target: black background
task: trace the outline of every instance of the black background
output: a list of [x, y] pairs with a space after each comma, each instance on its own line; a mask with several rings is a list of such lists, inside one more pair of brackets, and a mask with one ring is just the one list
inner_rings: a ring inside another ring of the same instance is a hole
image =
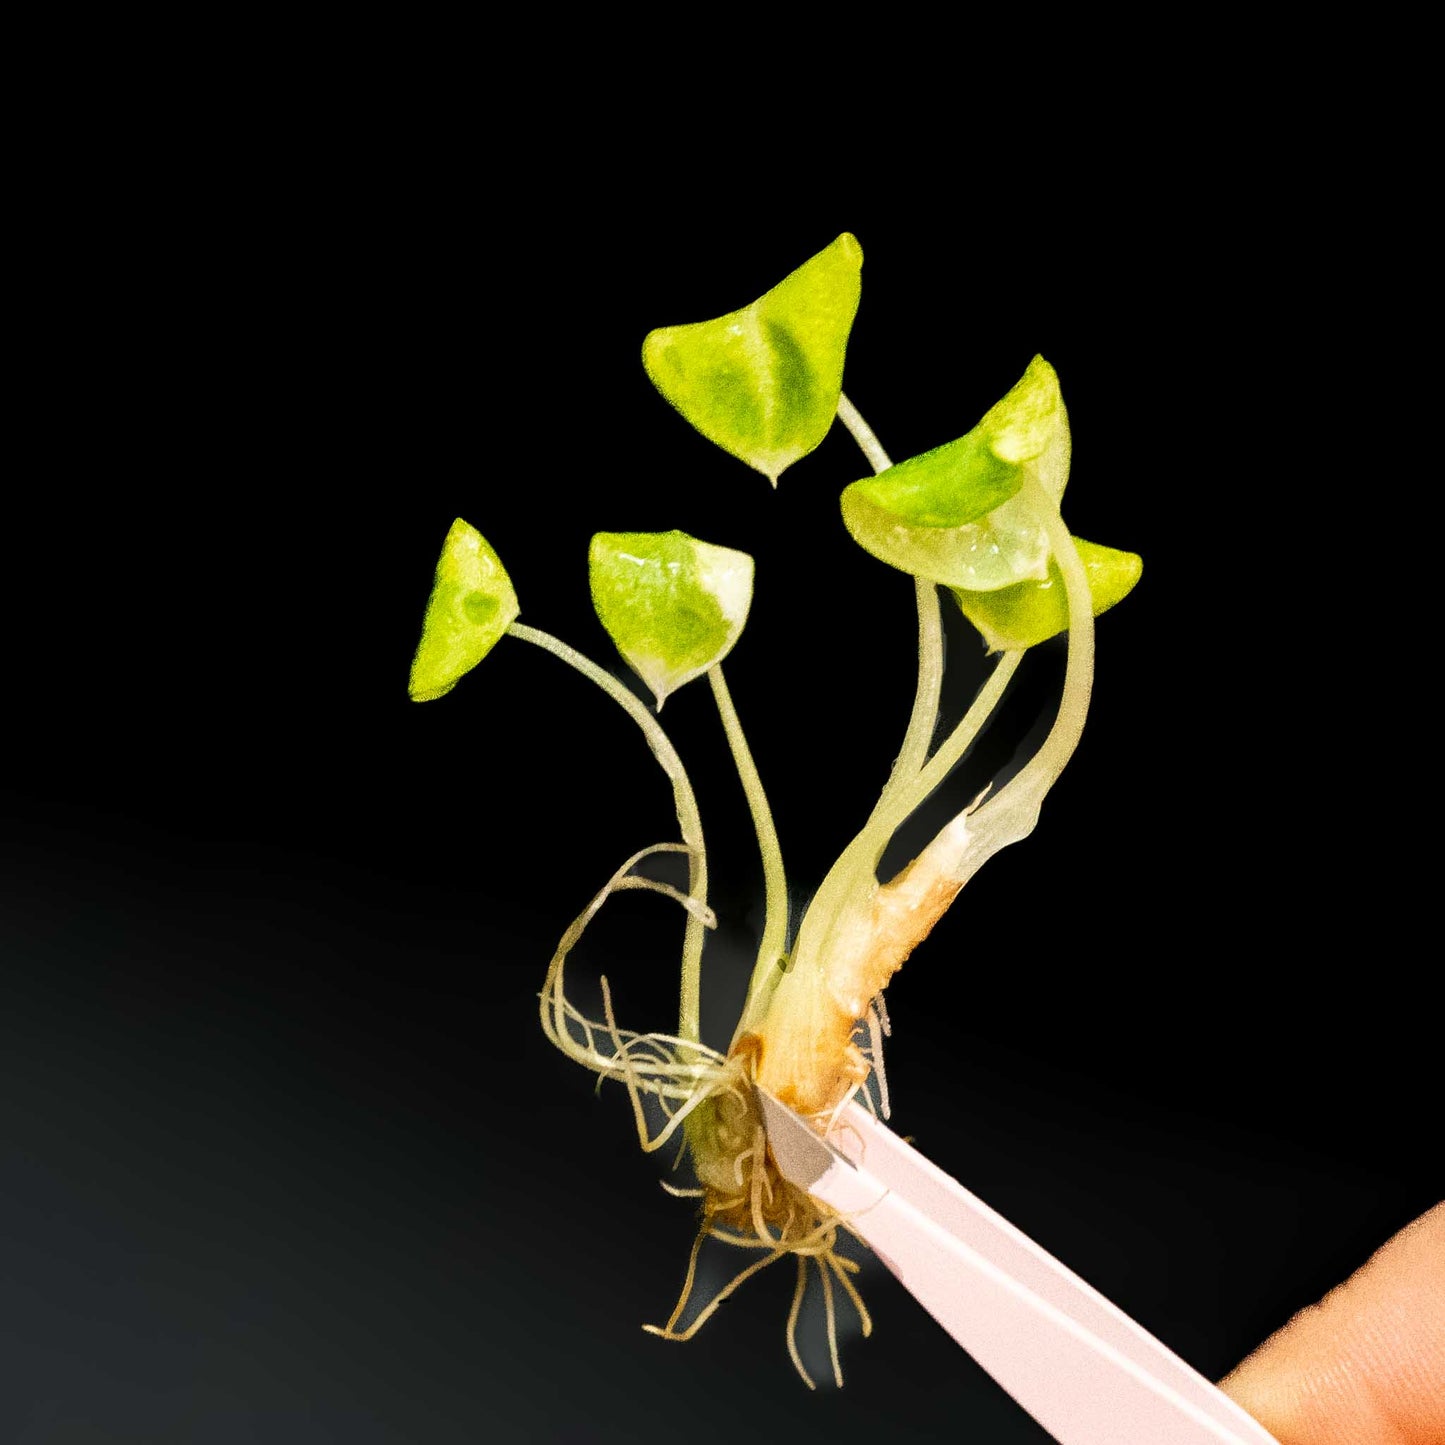
[[[643, 1334], [672, 1308], [694, 1223], [635, 1145], [625, 1101], [549, 1050], [534, 1001], [555, 937], [628, 852], [675, 835], [667, 790], [631, 724], [597, 692], [536, 650], [507, 641], [451, 697], [418, 708], [404, 686], [440, 539], [460, 513], [498, 547], [531, 622], [622, 672], [589, 607], [584, 556], [592, 531], [682, 529], [757, 557], [754, 612], [726, 671], [773, 802], [798, 904], [867, 813], [907, 722], [914, 630], [910, 585], [851, 546], [835, 498], [865, 467], [840, 427], [772, 489], [698, 436], [651, 390], [637, 356], [646, 330], [739, 307], [848, 228], [866, 255], [844, 387], [897, 459], [961, 435], [1040, 352], [1057, 366], [1075, 432], [1070, 527], [1146, 559], [1138, 590], [1099, 624], [1095, 703], [1082, 745], [1031, 839], [989, 864], [890, 989], [895, 1127], [1213, 1377], [1439, 1197], [1437, 1027], [1423, 981], [1437, 970], [1412, 817], [1424, 744], [1414, 604], [1399, 583], [1416, 528], [1389, 460], [1422, 425], [1379, 329], [1381, 257], [1317, 250], [1314, 203], [1275, 173], [1245, 181], [1197, 155], [1164, 176], [1145, 167], [1018, 183], [984, 172], [936, 200], [787, 184], [763, 202], [729, 206], [662, 166], [625, 181], [602, 145], [548, 174], [325, 130], [279, 153], [238, 136], [196, 164], [96, 162], [90, 230], [68, 238], [42, 296], [56, 317], [32, 365], [38, 446], [16, 477], [0, 921], [0, 1226], [5, 1436], [33, 1445], [109, 1442], [419, 1442], [769, 1438], [1042, 1439], [876, 1264], [862, 1278], [877, 1334], [845, 1342], [846, 1390], [804, 1391], [782, 1349], [791, 1274], [754, 1281], [686, 1347]], [[705, 966], [706, 1020], [725, 1037], [758, 925], [761, 873], [706, 688], [695, 686], [663, 710], [699, 791], [723, 923]], [[615, 901], [578, 962], [611, 978], [625, 1024], [669, 1026], [681, 919], [660, 899]], [[1049, 718], [1062, 652], [1041, 648], [945, 801], [968, 799]], [[982, 672], [977, 643], [955, 629], [945, 696], [956, 716]]]

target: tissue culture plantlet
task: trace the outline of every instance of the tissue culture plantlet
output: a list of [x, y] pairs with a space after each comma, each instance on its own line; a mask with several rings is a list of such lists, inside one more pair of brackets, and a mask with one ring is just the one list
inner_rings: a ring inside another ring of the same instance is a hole
[[[667, 1339], [687, 1340], [748, 1277], [791, 1254], [798, 1274], [785, 1336], [795, 1367], [811, 1387], [796, 1345], [796, 1323], [811, 1271], [821, 1283], [834, 1376], [841, 1385], [835, 1329], [835, 1286], [846, 1294], [869, 1332], [868, 1314], [850, 1277], [858, 1266], [837, 1249], [845, 1222], [784, 1179], [773, 1162], [752, 1085], [762, 1086], [825, 1132], [855, 1095], [887, 1116], [883, 994], [892, 976], [987, 858], [1033, 831], [1043, 799], [1073, 753], [1083, 727], [1093, 674], [1094, 616], [1124, 597], [1141, 575], [1138, 556], [1072, 538], [1059, 513], [1070, 464], [1070, 430], [1055, 371], [1041, 356], [965, 436], [895, 465], [841, 388], [845, 351], [860, 292], [861, 247], [846, 233], [751, 305], [709, 321], [654, 330], [643, 343], [643, 364], [661, 394], [706, 437], [777, 484], [780, 474], [819, 445], [836, 416], [857, 442], [874, 474], [844, 489], [841, 516], [852, 537], [872, 555], [916, 580], [919, 678], [901, 749], [871, 815], [828, 872], [790, 936], [786, 877], [773, 817], [720, 664], [742, 634], [752, 596], [753, 559], [680, 533], [597, 533], [588, 555], [594, 608], [620, 653], [661, 704], [672, 691], [706, 675], [753, 819], [765, 877], [765, 921], [742, 1012], [725, 1053], [700, 1039], [699, 994], [705, 931], [713, 925], [701, 821], [687, 773], [656, 716], [622, 682], [557, 638], [518, 621], [519, 601], [500, 558], [475, 528], [458, 518], [443, 545], [410, 678], [411, 697], [424, 701], [444, 695], [506, 635], [546, 649], [596, 684], [634, 719], [671, 784], [682, 839], [643, 848], [625, 861], [561, 937], [541, 987], [541, 1027], [562, 1053], [628, 1091], [642, 1148], [653, 1151], [680, 1137], [697, 1184], [668, 1191], [699, 1200], [701, 1222], [676, 1307], [664, 1326], [644, 1326]], [[590, 921], [615, 891], [652, 889], [686, 909], [677, 1032], [641, 1034], [619, 1026], [604, 977], [600, 1018], [588, 1017], [568, 999], [565, 964]], [[973, 798], [896, 877], [880, 882], [876, 871], [894, 833], [946, 778], [996, 709], [1027, 648], [1066, 631], [1067, 657], [1059, 712], [1038, 751], [1003, 786]], [[935, 749], [943, 653], [941, 586], [998, 659], [965, 715]], [[701, 1246], [712, 1239], [754, 1256], [684, 1325]], [[646, 858], [671, 851], [687, 857], [686, 891], [636, 871]]]

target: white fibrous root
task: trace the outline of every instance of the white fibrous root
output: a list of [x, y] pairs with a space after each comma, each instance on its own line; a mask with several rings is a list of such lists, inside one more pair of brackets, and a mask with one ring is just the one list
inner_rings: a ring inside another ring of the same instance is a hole
[[[745, 1281], [791, 1254], [798, 1262], [798, 1277], [786, 1327], [788, 1354], [808, 1387], [815, 1388], [798, 1349], [797, 1327], [812, 1265], [822, 1285], [830, 1359], [836, 1384], [842, 1385], [833, 1285], [838, 1283], [856, 1310], [865, 1336], [871, 1333], [871, 1319], [852, 1279], [860, 1265], [838, 1249], [846, 1221], [785, 1179], [774, 1162], [754, 1092], [761, 1045], [755, 1036], [743, 1035], [727, 1055], [679, 1035], [627, 1031], [617, 1025], [607, 978], [601, 980], [603, 1019], [591, 1020], [565, 997], [565, 961], [608, 897], [625, 889], [645, 888], [669, 896], [714, 927], [712, 911], [679, 890], [631, 872], [645, 858], [663, 852], [690, 852], [685, 844], [660, 844], [632, 855], [565, 933], [555, 952], [541, 994], [541, 1027], [556, 1048], [603, 1079], [616, 1079], [627, 1088], [641, 1148], [652, 1153], [680, 1134], [697, 1180], [695, 1189], [662, 1184], [668, 1194], [699, 1200], [700, 1223], [676, 1306], [664, 1326], [643, 1325], [648, 1332], [672, 1341], [688, 1341]], [[701, 1250], [709, 1240], [758, 1254], [703, 1305], [689, 1313]], [[887, 1024], [879, 999], [864, 1022], [864, 1047], [848, 1047], [863, 1062], [857, 1085], [867, 1076], [869, 1060], [878, 1070], [882, 1109], [888, 1106], [881, 1068], [881, 1040]], [[811, 1121], [823, 1133], [836, 1115], [837, 1108]]]

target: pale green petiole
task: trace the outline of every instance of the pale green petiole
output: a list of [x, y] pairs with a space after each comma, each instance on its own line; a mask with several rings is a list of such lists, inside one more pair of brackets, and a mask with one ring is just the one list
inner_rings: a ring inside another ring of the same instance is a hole
[[[992, 711], [1021, 654], [1000, 668], [941, 750], [949, 760], [928, 772], [929, 782], [922, 784], [923, 769], [937, 728], [943, 666], [942, 620], [937, 585], [918, 577], [915, 581], [919, 628], [919, 670], [914, 702], [903, 743], [883, 790], [865, 826], [832, 867], [811, 904], [804, 922], [804, 935], [813, 934], [819, 918], [830, 919], [859, 888], [872, 884], [877, 863], [894, 831], [962, 755]], [[766, 946], [760, 949], [735, 1037], [741, 1037], [756, 1024], [781, 976], [780, 952]], [[877, 474], [893, 464], [874, 432], [847, 396], [840, 393], [837, 414]], [[799, 952], [805, 945], [805, 935], [796, 940]], [[770, 901], [767, 916], [770, 921], [774, 914]]]
[[746, 795], [758, 840], [765, 880], [765, 918], [763, 932], [743, 1014], [747, 1018], [755, 994], [777, 971], [787, 948], [788, 904], [786, 879], [780, 847], [769, 804], [719, 664], [709, 670], [708, 675], [737, 771]]
[[[1035, 826], [1044, 797], [1061, 774], [1080, 740], [1091, 695], [1094, 663], [1094, 620], [1087, 577], [1077, 548], [1060, 515], [1058, 503], [1033, 476], [1025, 476], [1021, 491], [1045, 532], [1064, 583], [1068, 609], [1068, 649], [1062, 697], [1051, 730], [1034, 756], [1002, 789], [966, 810], [947, 825], [905, 871], [916, 877], [946, 879], [961, 886], [997, 851], [1028, 836]], [[919, 777], [917, 795], [898, 801], [911, 807], [922, 801], [962, 753], [951, 737]], [[996, 671], [970, 711], [972, 717], [990, 692], [989, 712], [1003, 690], [994, 685], [1014, 669], [1024, 652], [1005, 652]], [[890, 809], [888, 822], [907, 815]], [[957, 731], [968, 729], [969, 716]]]
[[643, 732], [656, 759], [672, 783], [675, 808], [689, 860], [689, 896], [695, 903], [688, 910], [682, 960], [678, 1035], [689, 1042], [700, 1042], [700, 965], [705, 933], [704, 915], [707, 891], [707, 867], [700, 818], [695, 797], [680, 757], [655, 716], [623, 683], [567, 644], [543, 631], [515, 622], [508, 629], [508, 634], [541, 647], [589, 678], [623, 708]]
[[874, 432], [848, 398], [840, 392], [837, 410], [837, 416], [856, 441], [875, 473], [880, 473], [890, 468], [893, 464]]
[[809, 908], [794, 949], [794, 959], [815, 961], [823, 955], [835, 921], [847, 911], [851, 903], [865, 901], [877, 888], [876, 869], [894, 833], [943, 781], [969, 748], [998, 705], [1024, 655], [1022, 651], [1005, 653], [961, 720], [927, 764], [906, 784], [880, 800], [866, 824], [834, 863]]
[[[871, 816], [828, 873], [808, 909], [794, 951], [794, 961], [808, 967], [824, 955], [836, 921], [878, 889], [876, 869], [893, 834], [944, 780], [970, 747], [998, 705], [1024, 654], [1022, 650], [1006, 651], [962, 719], [929, 760], [927, 751], [936, 725], [941, 674], [941, 632], [936, 585], [917, 578], [920, 625], [920, 664], [918, 690], [903, 749]], [[1061, 773], [1079, 740], [1088, 704], [1093, 668], [1093, 614], [1084, 567], [1054, 500], [1034, 477], [1028, 477], [1020, 491], [1045, 531], [1063, 577], [1070, 621], [1065, 686], [1056, 720], [1040, 750], [1001, 792], [959, 814], [911, 867], [950, 877], [961, 871], [971, 875], [992, 853], [1030, 832], [1043, 797]], [[843, 398], [838, 413], [877, 472], [887, 468], [888, 456], [854, 407]], [[754, 1025], [782, 974], [768, 974], [769, 987], [756, 974], [739, 1034]]]
[[937, 586], [927, 579], [915, 578], [919, 631], [919, 673], [913, 708], [903, 744], [884, 791], [885, 798], [892, 788], [915, 776], [925, 763], [937, 729], [943, 667], [943, 643], [940, 601]]
[[1050, 549], [1063, 577], [1068, 609], [1068, 646], [1065, 679], [1059, 709], [1049, 734], [1029, 763], [984, 806], [1001, 812], [1010, 796], [1036, 791], [1040, 800], [1062, 772], [1080, 740], [1090, 700], [1093, 680], [1095, 623], [1088, 580], [1079, 551], [1060, 514], [1059, 504], [1032, 475], [1026, 475], [1020, 494], [1031, 504], [1047, 535]]
[[[919, 625], [919, 674], [913, 707], [903, 744], [879, 803], [880, 808], [890, 791], [916, 774], [925, 762], [937, 727], [943, 665], [942, 622], [937, 586], [925, 579], [915, 578]], [[874, 433], [846, 395], [840, 394], [837, 416], [858, 444], [875, 473], [886, 472], [893, 464]]]

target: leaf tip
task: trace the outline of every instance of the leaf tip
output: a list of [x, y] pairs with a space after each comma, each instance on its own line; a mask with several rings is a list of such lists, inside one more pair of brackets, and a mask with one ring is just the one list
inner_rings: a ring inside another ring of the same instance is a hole
[[864, 258], [861, 244], [853, 233], [846, 231], [839, 234], [833, 242], [818, 255], [834, 261], [840, 261], [853, 270], [860, 270]]
[[414, 666], [408, 686], [408, 695], [413, 703], [421, 703], [437, 699], [452, 691], [455, 686], [454, 682], [438, 687], [428, 686], [425, 681], [417, 677], [417, 671]]

